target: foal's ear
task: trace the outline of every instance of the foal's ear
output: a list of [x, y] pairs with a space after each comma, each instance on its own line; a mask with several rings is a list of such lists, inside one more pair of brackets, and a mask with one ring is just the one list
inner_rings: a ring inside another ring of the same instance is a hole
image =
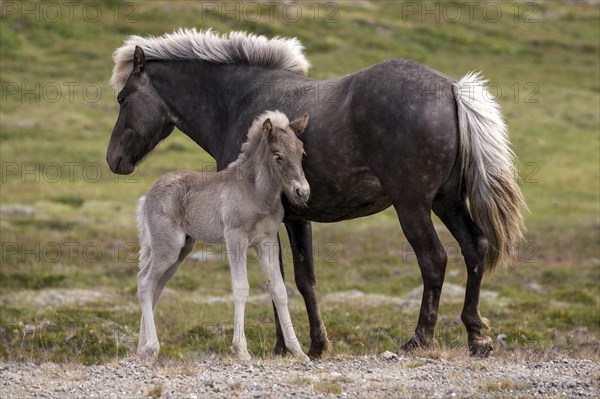
[[269, 117], [264, 121], [263, 126], [263, 133], [266, 140], [270, 139], [273, 134], [273, 127]]
[[289, 126], [296, 134], [298, 136], [303, 133], [307, 125], [308, 121], [309, 118], [307, 113], [305, 113], [302, 117], [295, 120], [290, 123]]
[[136, 75], [141, 73], [145, 66], [145, 55], [141, 47], [137, 46], [136, 45], [134, 53], [133, 66], [133, 71]]

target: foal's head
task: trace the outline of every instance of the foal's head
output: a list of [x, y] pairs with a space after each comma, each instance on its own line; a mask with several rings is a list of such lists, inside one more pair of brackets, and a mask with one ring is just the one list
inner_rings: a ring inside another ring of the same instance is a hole
[[290, 123], [285, 115], [277, 111], [269, 111], [263, 115], [262, 132], [263, 138], [267, 145], [270, 159], [267, 164], [275, 178], [281, 186], [287, 198], [295, 205], [305, 205], [310, 195], [310, 187], [305, 177], [302, 167], [302, 157], [304, 153], [303, 143], [298, 137], [304, 130], [308, 122], [308, 114]]

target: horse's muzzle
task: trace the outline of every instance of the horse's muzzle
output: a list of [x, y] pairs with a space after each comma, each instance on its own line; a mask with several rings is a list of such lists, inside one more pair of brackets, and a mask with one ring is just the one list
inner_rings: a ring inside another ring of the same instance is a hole
[[107, 162], [111, 171], [116, 174], [125, 175], [131, 174], [135, 169], [135, 165], [134, 165], [126, 160], [121, 156], [109, 157], [107, 154]]

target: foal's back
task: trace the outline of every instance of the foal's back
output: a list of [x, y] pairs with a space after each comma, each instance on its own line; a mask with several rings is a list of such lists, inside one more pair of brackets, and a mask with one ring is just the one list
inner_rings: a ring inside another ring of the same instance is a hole
[[243, 172], [231, 167], [214, 174], [208, 174], [187, 170], [176, 171], [163, 175], [148, 192], [145, 199], [146, 218], [152, 230], [168, 229], [183, 233], [197, 241], [208, 243], [224, 243], [224, 232], [226, 228], [242, 231], [247, 234], [250, 242], [258, 242], [263, 235], [276, 230], [283, 216], [284, 210], [279, 200], [267, 209], [258, 206], [254, 189], [248, 180], [241, 178]]
[[148, 192], [145, 199], [146, 219], [151, 230], [167, 229], [181, 232], [197, 241], [202, 241], [208, 243], [223, 243], [223, 223], [221, 215], [221, 194], [223, 182], [219, 181], [217, 174], [210, 175], [188, 170], [180, 170], [163, 175]]

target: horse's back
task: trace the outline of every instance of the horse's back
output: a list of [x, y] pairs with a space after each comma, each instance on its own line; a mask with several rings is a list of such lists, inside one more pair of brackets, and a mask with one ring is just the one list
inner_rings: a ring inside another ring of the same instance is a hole
[[426, 66], [409, 60], [391, 60], [373, 66], [364, 70], [357, 76], [353, 86], [352, 113], [354, 140], [369, 167], [382, 182], [383, 186], [393, 187], [397, 190], [417, 190], [429, 196], [433, 196], [450, 176], [457, 159], [459, 134], [455, 100], [452, 89], [454, 81], [445, 75]]
[[412, 136], [436, 133], [441, 129], [445, 129], [447, 135], [457, 131], [456, 105], [453, 92], [454, 80], [443, 74], [425, 65], [409, 60], [402, 60], [396, 59], [380, 63], [366, 69], [357, 74], [352, 86], [352, 98], [351, 102], [352, 118], [354, 122], [365, 127], [363, 121], [374, 127], [387, 124], [386, 132], [391, 133], [399, 131]]

